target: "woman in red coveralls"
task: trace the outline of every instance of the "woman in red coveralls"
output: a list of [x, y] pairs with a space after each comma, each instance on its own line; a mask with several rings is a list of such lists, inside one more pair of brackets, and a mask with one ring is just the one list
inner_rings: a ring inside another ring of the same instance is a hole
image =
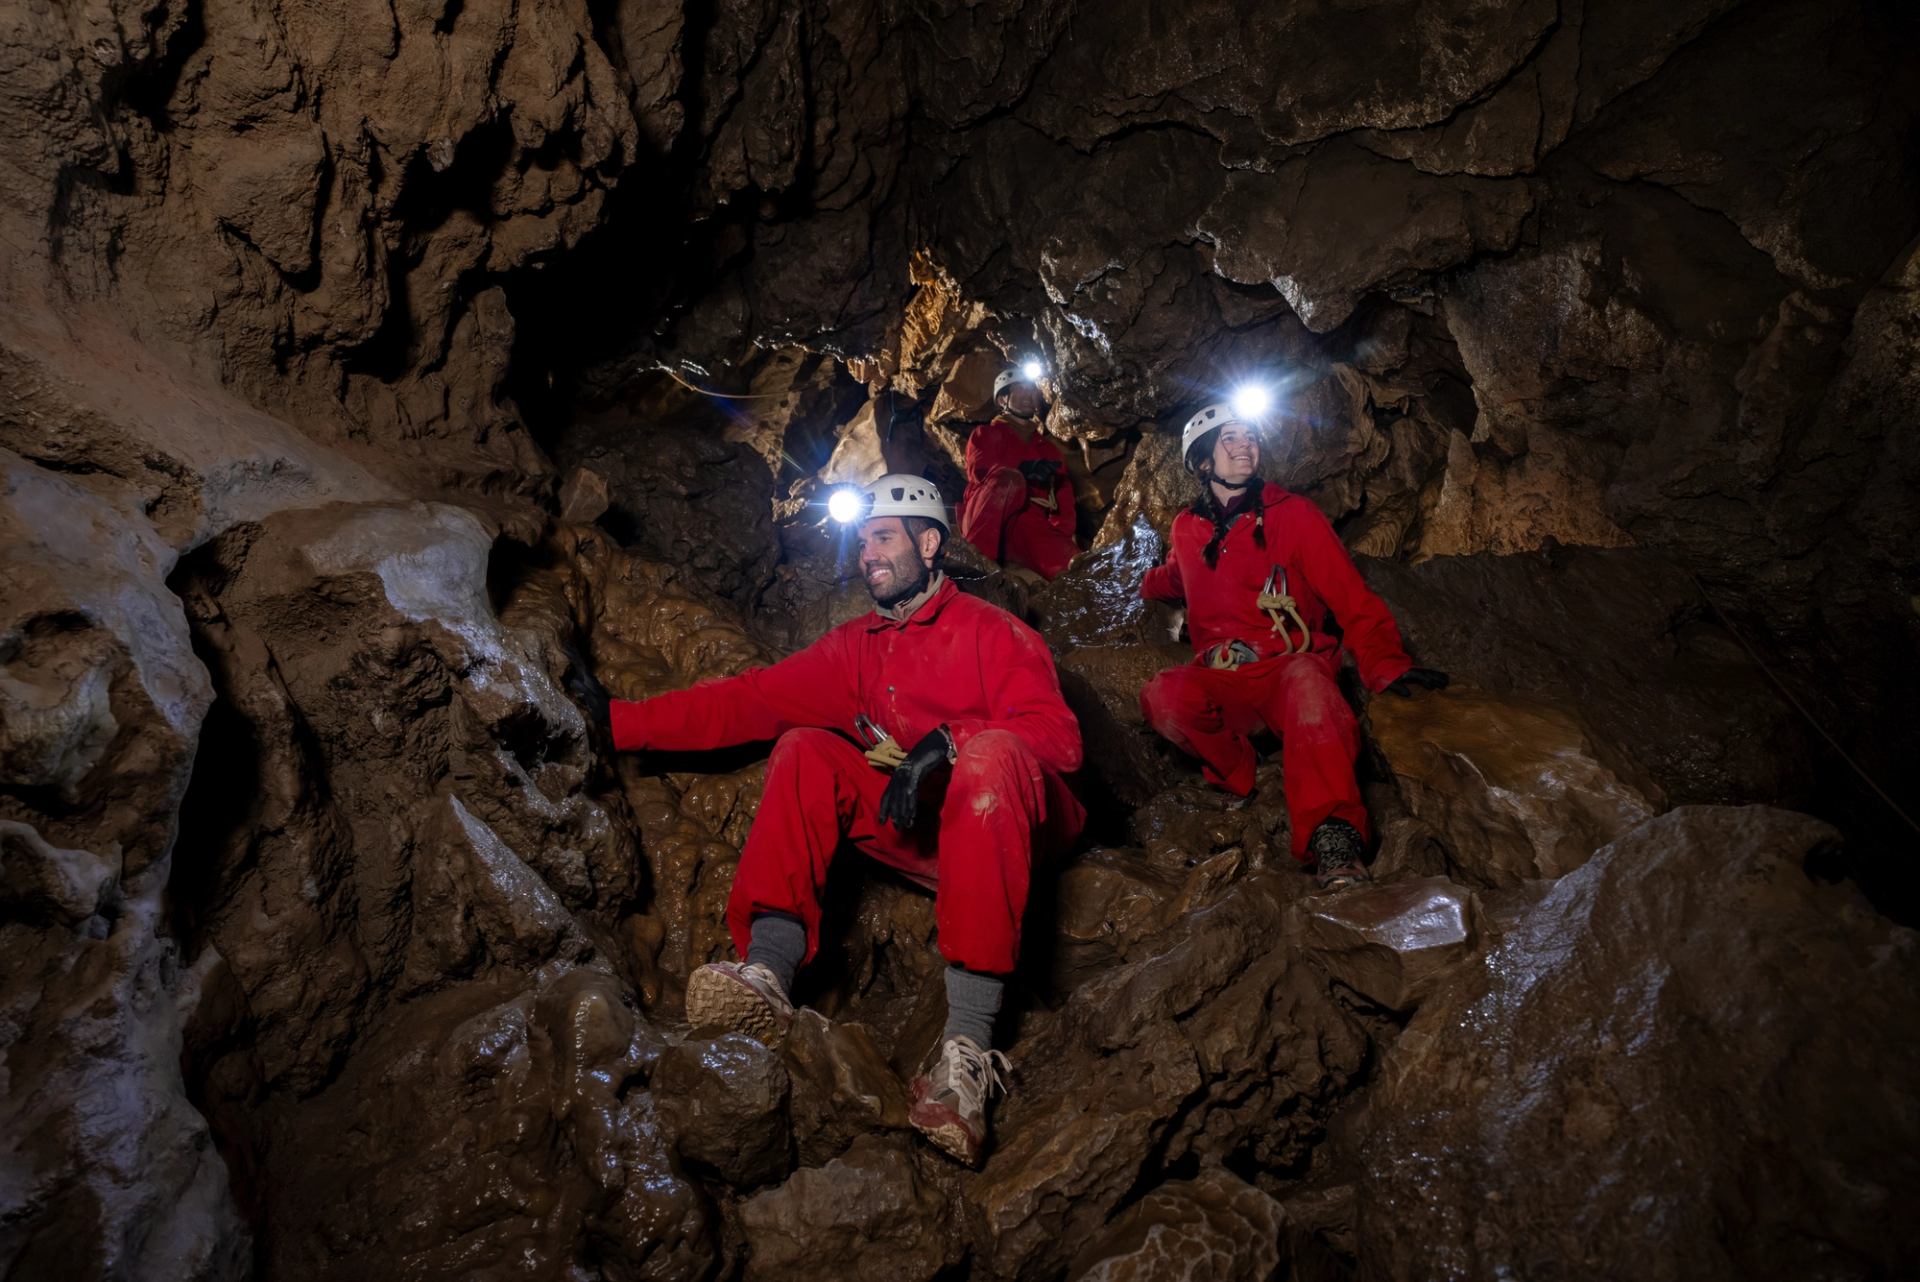
[[968, 484], [961, 506], [960, 529], [963, 536], [987, 557], [1004, 565], [1027, 567], [1049, 580], [1063, 572], [1077, 551], [1075, 494], [1061, 449], [1040, 430], [1039, 420], [1045, 404], [1031, 374], [1012, 366], [996, 377], [995, 398], [999, 413], [992, 422], [974, 429], [966, 444], [965, 461]]
[[1254, 418], [1223, 403], [1205, 407], [1187, 422], [1181, 441], [1185, 466], [1200, 482], [1200, 495], [1174, 522], [1166, 562], [1145, 574], [1140, 592], [1144, 598], [1185, 605], [1196, 661], [1158, 674], [1141, 692], [1142, 712], [1159, 733], [1201, 760], [1207, 780], [1242, 797], [1252, 792], [1256, 756], [1248, 738], [1262, 725], [1279, 734], [1294, 859], [1315, 864], [1320, 886], [1331, 888], [1369, 879], [1362, 860], [1371, 829], [1353, 769], [1359, 745], [1356, 718], [1336, 682], [1342, 643], [1354, 653], [1361, 680], [1370, 689], [1410, 697], [1415, 688], [1444, 688], [1445, 673], [1412, 665], [1387, 606], [1368, 589], [1330, 523], [1310, 500], [1258, 478], [1260, 448]]

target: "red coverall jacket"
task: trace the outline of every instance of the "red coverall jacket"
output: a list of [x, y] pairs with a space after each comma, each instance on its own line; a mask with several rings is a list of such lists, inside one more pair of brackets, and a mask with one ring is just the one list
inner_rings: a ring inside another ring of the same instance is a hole
[[[1186, 604], [1186, 625], [1197, 655], [1224, 641], [1240, 639], [1265, 657], [1286, 652], [1284, 644], [1255, 602], [1274, 566], [1285, 568], [1288, 589], [1312, 634], [1312, 649], [1337, 661], [1342, 642], [1355, 655], [1362, 683], [1378, 693], [1412, 666], [1389, 609], [1366, 585], [1333, 527], [1312, 501], [1267, 482], [1260, 497], [1266, 507], [1265, 548], [1254, 545], [1252, 510], [1235, 517], [1214, 568], [1207, 568], [1202, 551], [1215, 533], [1211, 521], [1189, 510], [1174, 519], [1167, 562], [1146, 572], [1140, 590], [1144, 599]], [[1338, 640], [1326, 631], [1329, 620], [1337, 620], [1344, 637]], [[1289, 632], [1297, 649], [1298, 630]]]
[[[727, 917], [738, 951], [745, 956], [752, 917], [771, 910], [799, 916], [807, 927], [809, 959], [818, 947], [819, 902], [828, 863], [844, 840], [939, 892], [940, 947], [949, 960], [989, 974], [1012, 971], [1027, 893], [1032, 841], [1039, 834], [1053, 848], [1072, 843], [1085, 813], [1062, 777], [1082, 764], [1080, 727], [1063, 700], [1050, 653], [1039, 635], [1011, 615], [946, 583], [906, 621], [873, 612], [835, 628], [811, 646], [775, 664], [640, 702], [611, 703], [613, 739], [618, 749], [703, 750], [777, 738], [763, 797], [733, 885]], [[942, 724], [952, 736], [957, 759], [935, 800], [922, 795], [922, 820], [907, 834], [878, 821], [876, 804], [889, 776], [869, 765], [851, 738], [862, 713], [908, 750]]]
[[[1279, 734], [1293, 857], [1305, 863], [1312, 831], [1330, 817], [1346, 820], [1365, 836], [1371, 827], [1353, 770], [1359, 742], [1356, 720], [1335, 679], [1341, 645], [1328, 631], [1329, 619], [1338, 620], [1366, 686], [1378, 692], [1411, 666], [1389, 610], [1365, 584], [1327, 519], [1311, 501], [1267, 483], [1256, 501], [1265, 505], [1264, 547], [1255, 545], [1253, 507], [1234, 516], [1214, 567], [1206, 566], [1203, 550], [1215, 532], [1211, 521], [1188, 510], [1175, 519], [1166, 563], [1147, 572], [1140, 587], [1143, 598], [1184, 604], [1197, 662], [1162, 672], [1141, 691], [1142, 713], [1161, 735], [1200, 758], [1209, 781], [1244, 796], [1254, 787], [1256, 755], [1248, 738], [1263, 725]], [[1256, 602], [1275, 566], [1285, 569], [1287, 591], [1310, 631], [1311, 643], [1303, 653], [1298, 628], [1287, 623], [1293, 654]], [[1215, 645], [1234, 640], [1246, 642], [1261, 658], [1233, 670], [1214, 670], [1203, 658]]]
[[[1051, 579], [1061, 573], [1078, 549], [1074, 539], [1077, 517], [1074, 485], [1065, 470], [1065, 458], [1059, 446], [1037, 429], [1025, 440], [1019, 428], [1003, 417], [974, 429], [966, 443], [965, 458], [968, 486], [962, 502], [959, 522], [961, 535], [993, 561], [1024, 565]], [[1018, 470], [1020, 462], [1043, 460], [1061, 464], [1061, 469], [1049, 486], [1031, 485]], [[1050, 492], [1058, 507], [1050, 512], [1034, 500], [1045, 498]]]

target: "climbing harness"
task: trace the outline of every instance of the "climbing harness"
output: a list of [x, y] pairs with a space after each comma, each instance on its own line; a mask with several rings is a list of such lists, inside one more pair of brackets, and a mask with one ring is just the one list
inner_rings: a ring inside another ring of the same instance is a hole
[[1203, 656], [1209, 668], [1222, 671], [1234, 671], [1240, 666], [1258, 661], [1260, 656], [1252, 647], [1242, 640], [1234, 639], [1219, 643], [1207, 650]]
[[1292, 654], [1296, 652], [1286, 625], [1288, 619], [1299, 628], [1301, 638], [1298, 653], [1306, 653], [1312, 650], [1312, 636], [1299, 611], [1295, 600], [1289, 593], [1286, 573], [1283, 567], [1276, 565], [1271, 568], [1265, 586], [1257, 599], [1257, 605], [1271, 619], [1273, 632], [1279, 635], [1285, 654]]
[[1057, 496], [1053, 493], [1053, 487], [1057, 482], [1057, 478], [1049, 478], [1049, 490], [1043, 495], [1029, 494], [1029, 502], [1050, 514], [1058, 511], [1059, 503]]

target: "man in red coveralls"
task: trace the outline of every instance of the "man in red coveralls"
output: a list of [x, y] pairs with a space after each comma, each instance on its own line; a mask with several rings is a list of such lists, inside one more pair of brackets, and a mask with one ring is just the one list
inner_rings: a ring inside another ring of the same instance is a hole
[[961, 506], [960, 533], [986, 556], [1004, 565], [1025, 567], [1050, 580], [1062, 573], [1079, 549], [1075, 540], [1076, 511], [1074, 490], [1061, 449], [1039, 429], [1044, 402], [1031, 374], [1012, 366], [995, 378], [996, 418], [971, 432], [964, 451], [968, 484]]
[[[1279, 734], [1293, 858], [1317, 863], [1318, 884], [1330, 889], [1370, 878], [1362, 862], [1370, 827], [1353, 770], [1359, 742], [1356, 718], [1335, 682], [1342, 644], [1354, 653], [1362, 683], [1408, 698], [1416, 688], [1444, 688], [1447, 674], [1411, 664], [1387, 606], [1368, 589], [1328, 520], [1311, 501], [1258, 478], [1260, 448], [1252, 418], [1223, 403], [1205, 407], [1187, 423], [1181, 440], [1185, 467], [1201, 484], [1197, 501], [1174, 520], [1166, 563], [1147, 572], [1140, 587], [1143, 598], [1185, 605], [1195, 662], [1159, 673], [1141, 692], [1142, 712], [1158, 732], [1201, 760], [1207, 780], [1242, 797], [1254, 787], [1255, 753], [1248, 739], [1262, 724]], [[1329, 632], [1329, 622], [1340, 625], [1340, 640]]]
[[990, 1045], [1004, 977], [1015, 967], [1034, 844], [1063, 849], [1077, 836], [1085, 813], [1062, 779], [1081, 764], [1080, 728], [1064, 702], [1050, 653], [1039, 636], [1012, 615], [956, 589], [938, 569], [950, 515], [935, 486], [921, 477], [895, 474], [869, 486], [859, 529], [859, 564], [876, 608], [777, 664], [639, 702], [612, 701], [607, 711], [614, 744], [619, 750], [702, 750], [775, 739], [763, 797], [732, 886], [727, 916], [736, 950], [746, 960], [705, 965], [690, 975], [685, 999], [690, 1025], [733, 1027], [767, 1040], [782, 1034], [790, 1020], [792, 976], [819, 948], [820, 896], [831, 861], [845, 842], [936, 892], [939, 948], [947, 961], [948, 1022], [937, 1059], [913, 1082], [910, 1121], [941, 1148], [969, 1165], [977, 1163], [986, 1141], [988, 1101], [1007, 1059]]

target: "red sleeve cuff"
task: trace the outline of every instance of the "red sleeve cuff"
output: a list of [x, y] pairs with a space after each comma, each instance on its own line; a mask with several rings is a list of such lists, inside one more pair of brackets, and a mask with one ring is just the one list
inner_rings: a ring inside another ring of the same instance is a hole
[[614, 748], [621, 751], [631, 751], [645, 748], [643, 702], [619, 700], [611, 700], [609, 706], [609, 717]]

